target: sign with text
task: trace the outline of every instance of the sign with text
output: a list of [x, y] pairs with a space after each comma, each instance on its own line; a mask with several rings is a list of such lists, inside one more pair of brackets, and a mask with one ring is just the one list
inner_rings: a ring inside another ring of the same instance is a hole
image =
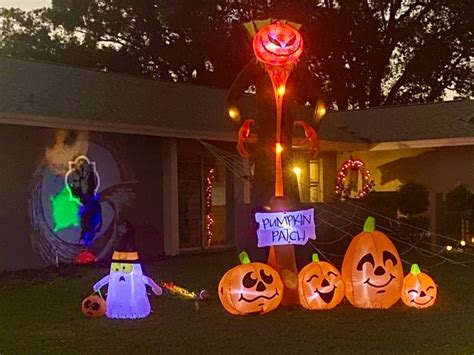
[[282, 212], [260, 213], [256, 213], [255, 218], [259, 225], [257, 232], [258, 240], [258, 247], [278, 245], [303, 245], [307, 243], [308, 239], [316, 239], [315, 225], [314, 220], [314, 208], [303, 210]]

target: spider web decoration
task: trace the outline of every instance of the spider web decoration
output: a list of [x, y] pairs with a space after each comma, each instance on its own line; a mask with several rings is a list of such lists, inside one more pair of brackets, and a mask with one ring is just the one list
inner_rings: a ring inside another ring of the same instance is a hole
[[[369, 192], [373, 190], [375, 184], [374, 180], [370, 180], [370, 173], [366, 167], [364, 162], [359, 159], [355, 159], [351, 158], [342, 164], [337, 173], [337, 178], [335, 190], [335, 194], [344, 200], [351, 199], [357, 199], [365, 197]], [[350, 171], [355, 172], [360, 172], [362, 179], [362, 186], [361, 190], [358, 190], [356, 195], [353, 197], [351, 186], [354, 182], [347, 184], [348, 175]]]
[[[318, 238], [314, 241], [309, 241], [308, 245], [320, 254], [323, 258], [336, 265], [341, 266], [345, 251], [352, 238], [363, 230], [364, 222], [368, 216], [374, 216], [377, 222], [376, 229], [387, 234], [396, 245], [403, 262], [408, 265], [416, 263], [424, 265], [423, 270], [428, 270], [439, 266], [445, 263], [466, 267], [474, 263], [474, 253], [473, 246], [463, 246], [461, 240], [453, 238], [408, 224], [361, 206], [352, 200], [341, 201], [340, 197], [334, 194], [329, 194], [317, 189], [329, 202], [306, 204], [314, 206]], [[236, 176], [245, 181], [252, 181], [252, 177], [248, 167], [248, 161], [236, 155], [203, 141], [199, 141], [216, 157], [223, 160], [226, 166]], [[300, 181], [301, 185], [309, 188], [309, 184]], [[447, 250], [447, 245], [452, 246], [452, 251]]]

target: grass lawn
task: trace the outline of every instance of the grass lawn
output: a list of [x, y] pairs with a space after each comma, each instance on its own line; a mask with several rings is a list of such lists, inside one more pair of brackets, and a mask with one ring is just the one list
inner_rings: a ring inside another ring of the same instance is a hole
[[196, 308], [194, 302], [172, 299], [165, 296], [152, 298], [154, 313], [145, 319], [129, 321], [84, 318], [79, 308], [83, 297], [89, 294], [93, 283], [108, 272], [106, 268], [82, 267], [3, 273], [0, 277], [0, 354], [75, 353], [143, 353], [220, 353], [366, 353], [474, 353], [474, 268], [466, 269], [445, 264], [431, 271], [439, 286], [438, 302], [431, 309], [417, 310], [406, 307], [400, 302], [388, 310], [357, 310], [346, 302], [329, 311], [315, 312], [298, 309], [291, 311], [281, 308], [264, 316], [258, 315], [242, 317], [232, 316], [224, 311], [216, 295], [217, 282], [226, 270], [237, 263], [236, 253], [223, 253], [175, 257], [145, 266], [145, 272], [157, 280], [169, 280], [193, 290], [209, 289], [213, 297]]

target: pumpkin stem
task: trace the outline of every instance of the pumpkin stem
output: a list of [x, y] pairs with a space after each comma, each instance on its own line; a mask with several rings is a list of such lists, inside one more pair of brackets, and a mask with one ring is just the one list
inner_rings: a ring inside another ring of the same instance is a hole
[[245, 251], [242, 251], [239, 255], [240, 262], [243, 264], [248, 264], [250, 263], [250, 259], [248, 255]]
[[371, 233], [375, 231], [375, 218], [371, 216], [369, 216], [366, 220], [364, 224], [363, 231]]
[[418, 265], [419, 264], [412, 264], [411, 269], [411, 274], [416, 275], [421, 273], [420, 269]]
[[319, 258], [318, 254], [317, 253], [313, 253], [315, 254], [312, 254], [312, 262], [316, 262], [316, 263], [320, 261]]

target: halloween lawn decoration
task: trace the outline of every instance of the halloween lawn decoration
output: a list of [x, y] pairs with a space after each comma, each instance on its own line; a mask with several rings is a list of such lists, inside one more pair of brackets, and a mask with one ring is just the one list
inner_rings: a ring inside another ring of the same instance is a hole
[[162, 294], [162, 290], [154, 280], [147, 276], [143, 275], [137, 252], [133, 242], [134, 230], [130, 223], [127, 223], [128, 232], [121, 239], [119, 248], [114, 251], [110, 270], [110, 274], [104, 277], [93, 286], [93, 290], [97, 292], [103, 287], [108, 284], [108, 288], [106, 300], [107, 304], [107, 310], [106, 315], [108, 318], [129, 319], [143, 318], [148, 316], [151, 311], [151, 307], [146, 290], [146, 286], [150, 287], [154, 294], [158, 296]]
[[283, 292], [283, 285], [279, 274], [271, 267], [263, 263], [251, 262], [246, 252], [242, 252], [239, 256], [242, 264], [235, 267], [226, 272], [219, 282], [218, 289], [219, 299], [226, 310], [230, 313], [236, 315], [244, 315], [254, 313], [264, 314], [277, 308], [280, 304]]
[[[257, 60], [251, 61], [242, 71], [232, 85], [228, 97], [228, 114], [239, 129], [237, 149], [243, 157], [249, 157], [255, 161], [251, 201], [257, 210], [268, 205], [272, 212], [289, 211], [295, 208], [299, 202], [298, 182], [295, 175], [289, 168], [292, 164], [293, 155], [292, 150], [293, 129], [295, 125], [303, 127], [311, 155], [318, 151], [319, 146], [316, 132], [321, 121], [323, 110], [321, 110], [323, 96], [320, 83], [314, 84], [314, 78], [303, 64], [296, 70], [296, 64], [303, 50], [303, 38], [298, 31], [299, 25], [282, 20], [274, 22], [270, 20], [253, 21], [244, 25], [253, 37], [253, 49]], [[297, 271], [293, 244], [282, 246], [270, 246], [268, 264], [275, 268], [281, 275], [286, 274], [283, 280], [286, 287], [282, 302], [283, 305], [299, 304], [296, 287]], [[256, 88], [257, 114], [256, 120], [248, 119], [242, 122], [237, 101], [252, 83]], [[294, 121], [297, 116], [293, 102], [296, 97], [303, 98], [304, 102], [309, 101], [318, 102], [316, 110], [310, 122]], [[245, 144], [251, 133], [251, 129], [254, 123], [257, 128], [257, 142], [252, 153], [247, 149]]]
[[363, 231], [353, 238], [344, 256], [342, 267], [342, 276], [344, 283], [346, 298], [355, 306], [361, 308], [389, 308], [399, 299], [401, 291], [403, 279], [403, 271], [400, 258], [398, 252], [393, 244], [387, 236], [383, 233], [375, 230], [375, 219], [372, 217], [368, 217], [364, 225]]
[[102, 223], [102, 211], [100, 203], [100, 198], [97, 194], [100, 184], [100, 177], [97, 172], [95, 162], [90, 161], [88, 157], [82, 155], [77, 157], [74, 161], [69, 161], [69, 169], [65, 176], [65, 185], [69, 192], [71, 200], [75, 200], [80, 203], [81, 233], [81, 239], [86, 247], [90, 246], [95, 236], [96, 232], [100, 230]]
[[310, 310], [324, 310], [333, 308], [339, 304], [344, 297], [344, 285], [340, 274], [336, 267], [327, 262], [319, 261], [318, 254], [313, 254], [313, 262], [307, 265], [299, 272], [298, 279], [299, 286], [298, 290], [300, 302], [303, 307]]
[[106, 312], [107, 308], [106, 303], [102, 297], [98, 295], [92, 294], [85, 298], [82, 302], [81, 308], [83, 313], [86, 317], [93, 318], [98, 318], [103, 316]]
[[437, 296], [437, 286], [432, 278], [428, 275], [422, 272], [417, 264], [413, 264], [411, 268], [411, 273], [404, 277], [401, 297], [402, 301], [408, 306], [421, 309], [430, 307], [434, 304]]

